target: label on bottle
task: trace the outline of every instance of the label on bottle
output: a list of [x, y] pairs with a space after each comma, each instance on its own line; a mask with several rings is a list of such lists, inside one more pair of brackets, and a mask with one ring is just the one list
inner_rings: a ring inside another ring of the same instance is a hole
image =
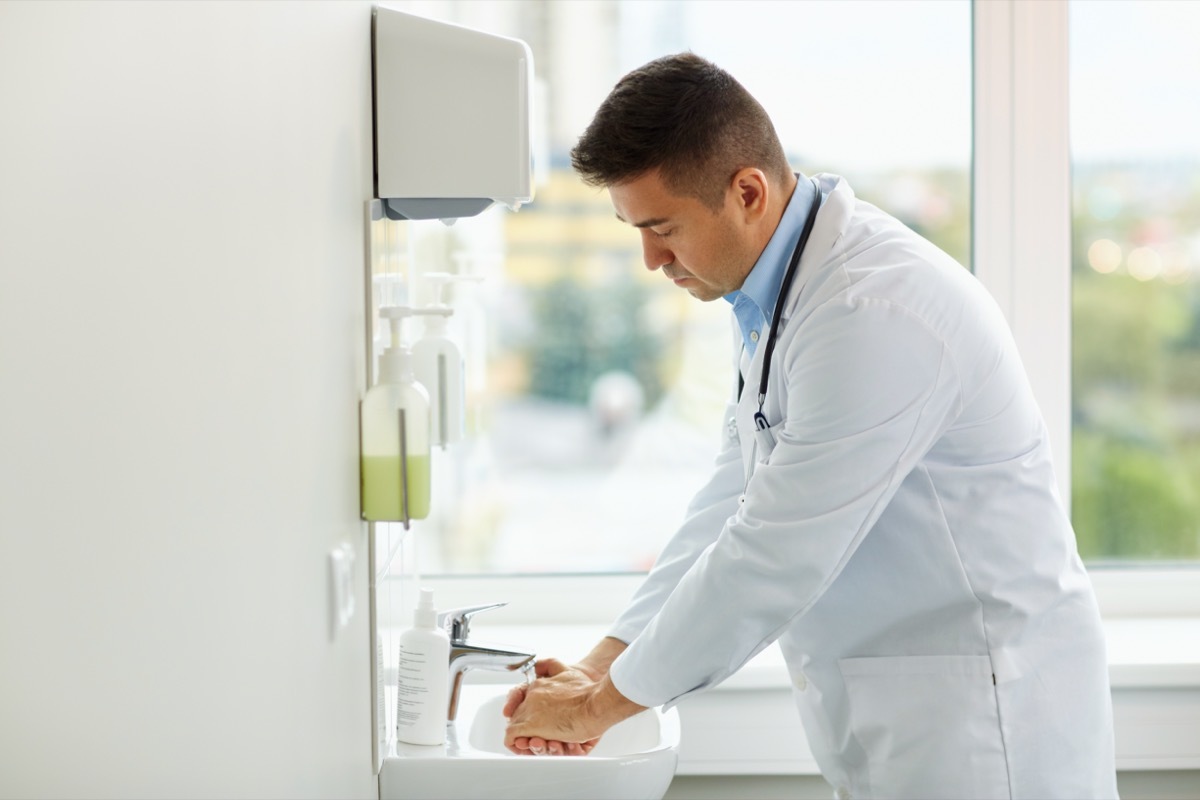
[[427, 658], [425, 653], [407, 648], [401, 644], [400, 649], [397, 714], [397, 723], [399, 727], [411, 726], [420, 720], [429, 701], [430, 686], [426, 673]]
[[448, 643], [444, 637], [438, 638], [431, 630], [426, 637], [419, 634], [408, 640], [402, 637], [399, 647], [396, 718], [396, 731], [398, 740], [409, 744], [428, 745], [441, 745], [445, 739], [448, 698]]

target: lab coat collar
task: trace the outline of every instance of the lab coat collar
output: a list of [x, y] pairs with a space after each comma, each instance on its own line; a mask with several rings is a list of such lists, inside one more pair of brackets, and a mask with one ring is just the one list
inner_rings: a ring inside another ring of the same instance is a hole
[[814, 200], [809, 179], [800, 173], [796, 173], [798, 181], [773, 234], [740, 288], [725, 296], [725, 300], [736, 306], [737, 299], [743, 295], [757, 306], [764, 319], [770, 320], [777, 300], [780, 286], [791, 254], [799, 239], [811, 205]]
[[[808, 242], [799, 262], [796, 275], [784, 306], [781, 330], [795, 313], [809, 277], [818, 272], [829, 259], [838, 242], [848, 228], [856, 202], [854, 192], [846, 181], [840, 176], [822, 173], [814, 176], [820, 185], [823, 199]], [[743, 348], [736, 359], [745, 386], [736, 407], [735, 418], [739, 436], [746, 481], [748, 482], [756, 461], [753, 415], [758, 409], [757, 389], [766, 347], [757, 347], [752, 357]], [[735, 347], [740, 340], [740, 332], [735, 320], [733, 327]]]
[[809, 278], [828, 260], [833, 249], [848, 227], [856, 202], [855, 193], [843, 177], [827, 173], [814, 175], [820, 186], [823, 200], [817, 215], [811, 235], [798, 264], [796, 275], [783, 309], [784, 320], [792, 316]]

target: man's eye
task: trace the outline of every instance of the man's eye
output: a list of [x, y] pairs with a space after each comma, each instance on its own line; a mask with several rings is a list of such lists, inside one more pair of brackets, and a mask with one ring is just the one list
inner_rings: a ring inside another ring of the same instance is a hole
[[666, 230], [664, 231], [653, 231], [658, 237], [663, 238], [668, 237], [674, 230]]

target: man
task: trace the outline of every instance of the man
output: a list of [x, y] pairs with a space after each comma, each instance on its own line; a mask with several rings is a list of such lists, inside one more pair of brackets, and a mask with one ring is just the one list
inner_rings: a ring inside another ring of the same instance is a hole
[[724, 298], [731, 303], [741, 357], [714, 473], [610, 635], [576, 666], [540, 661], [538, 682], [509, 696], [506, 744], [516, 752], [586, 753], [609, 726], [647, 707], [669, 704], [725, 679], [770, 642], [778, 640], [797, 690], [793, 693], [815, 758], [840, 797], [1085, 798], [1116, 796], [1110, 700], [1104, 640], [1096, 603], [1056, 488], [1046, 432], [1004, 318], [978, 281], [937, 248], [854, 194], [838, 176], [796, 177], [764, 110], [729, 74], [693, 54], [657, 59], [621, 79], [573, 150], [573, 164], [587, 183], [607, 187], [619, 218], [641, 231], [645, 262], [702, 301]]

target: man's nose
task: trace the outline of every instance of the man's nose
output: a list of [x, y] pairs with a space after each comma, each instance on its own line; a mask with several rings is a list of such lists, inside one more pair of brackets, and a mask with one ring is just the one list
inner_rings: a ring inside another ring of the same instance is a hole
[[653, 232], [644, 229], [642, 236], [644, 263], [649, 270], [653, 271], [673, 262], [674, 256], [670, 249], [662, 246], [661, 242]]

